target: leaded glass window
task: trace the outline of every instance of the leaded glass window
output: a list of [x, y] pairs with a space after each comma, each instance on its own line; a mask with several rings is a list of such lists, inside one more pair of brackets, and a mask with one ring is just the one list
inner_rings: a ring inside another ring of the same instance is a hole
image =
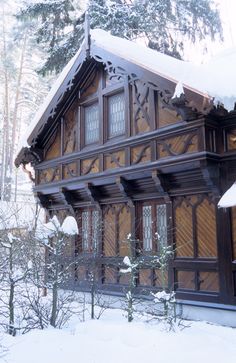
[[158, 247], [159, 252], [161, 248], [167, 246], [167, 224], [166, 205], [164, 204], [160, 205], [157, 205], [156, 208], [156, 221], [157, 233]]
[[99, 230], [99, 212], [97, 211], [92, 211], [92, 242], [93, 250], [96, 251], [97, 251], [98, 244]]
[[84, 108], [84, 118], [85, 138], [85, 145], [86, 145], [97, 142], [99, 139], [99, 110], [98, 103], [95, 103], [91, 105]]
[[108, 137], [113, 137], [121, 135], [125, 133], [125, 102], [124, 93], [121, 93], [108, 97]]
[[143, 247], [144, 251], [151, 251], [152, 249], [152, 207], [150, 206], [143, 206], [142, 211], [142, 218], [143, 236]]
[[82, 242], [83, 250], [88, 250], [89, 248], [89, 235], [90, 231], [89, 224], [89, 211], [83, 211], [82, 214]]
[[90, 252], [97, 252], [99, 239], [100, 217], [99, 211], [90, 209], [87, 210], [82, 212], [81, 216], [82, 234], [81, 232], [82, 238], [82, 247], [83, 251]]

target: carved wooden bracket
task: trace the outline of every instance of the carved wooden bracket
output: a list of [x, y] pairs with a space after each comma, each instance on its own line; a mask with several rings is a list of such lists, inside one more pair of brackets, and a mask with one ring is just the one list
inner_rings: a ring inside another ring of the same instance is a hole
[[208, 187], [209, 187], [214, 195], [220, 196], [219, 188], [217, 184], [217, 182], [218, 176], [215, 168], [207, 167], [208, 166], [204, 166], [201, 168], [201, 172], [204, 180], [207, 186]]
[[75, 215], [75, 211], [72, 205], [73, 199], [70, 192], [64, 188], [60, 188], [59, 191], [59, 193], [63, 201], [64, 205], [68, 208], [70, 212], [73, 216]]
[[26, 168], [26, 165], [28, 164], [22, 164], [22, 168], [23, 170], [28, 176], [32, 182], [35, 182], [35, 178], [33, 176], [31, 171]]
[[129, 196], [128, 191], [130, 189], [129, 184], [125, 179], [121, 177], [117, 177], [116, 180], [116, 185], [118, 186], [119, 190], [124, 198], [126, 199], [128, 204], [130, 208], [133, 208], [134, 206], [134, 204], [131, 197]]
[[49, 212], [47, 208], [48, 208], [49, 204], [49, 200], [47, 196], [39, 192], [35, 192], [37, 193], [34, 193], [35, 198], [38, 203], [40, 206], [40, 207], [45, 209], [47, 216], [49, 216]]
[[193, 120], [199, 117], [200, 113], [197, 111], [196, 107], [187, 101], [185, 96], [184, 94], [180, 94], [182, 95], [173, 99], [172, 98], [168, 105], [169, 109], [172, 105], [172, 109], [174, 109], [182, 118], [184, 120], [188, 121]]
[[163, 182], [162, 178], [158, 172], [157, 170], [153, 170], [152, 173], [152, 178], [156, 187], [158, 194], [160, 194], [164, 199], [166, 203], [170, 202], [170, 198], [168, 194], [165, 190], [163, 186]]
[[86, 192], [88, 197], [89, 197], [91, 203], [95, 204], [98, 209], [101, 210], [101, 207], [98, 201], [95, 193], [94, 190], [93, 185], [92, 187], [91, 183], [86, 183], [84, 188]]

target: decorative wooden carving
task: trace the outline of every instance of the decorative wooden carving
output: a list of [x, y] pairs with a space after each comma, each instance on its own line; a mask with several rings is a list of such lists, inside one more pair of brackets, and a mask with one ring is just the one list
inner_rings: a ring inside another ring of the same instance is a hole
[[74, 163], [71, 163], [63, 165], [63, 179], [69, 179], [77, 176], [78, 175], [77, 166], [77, 162], [72, 162]]
[[135, 81], [133, 87], [132, 86], [133, 92], [133, 114], [134, 130], [134, 134], [144, 133], [145, 132], [150, 131], [151, 128], [149, 110], [150, 106], [149, 105], [149, 94], [150, 90], [147, 84], [143, 83], [140, 81]]
[[90, 77], [88, 78], [83, 86], [80, 90], [79, 98], [82, 99], [84, 99], [89, 96], [95, 94], [98, 90], [99, 82], [101, 78], [101, 72], [98, 72], [96, 68], [92, 73]]
[[147, 162], [151, 161], [151, 149], [150, 144], [144, 144], [146, 145], [142, 145], [131, 148], [131, 164], [134, 165], [141, 163]]
[[198, 138], [196, 134], [196, 132], [195, 132], [188, 134], [184, 134], [163, 140], [157, 142], [157, 149], [159, 157], [160, 158], [171, 156], [176, 156], [181, 155], [187, 153], [197, 152], [198, 150]]
[[97, 157], [93, 157], [95, 158], [81, 160], [81, 174], [84, 175], [91, 173], [95, 173], [99, 172], [99, 158]]
[[22, 164], [22, 168], [24, 172], [28, 175], [29, 179], [33, 182], [35, 182], [35, 175], [33, 175], [34, 173], [34, 169], [33, 171], [32, 167], [30, 171], [27, 167], [27, 163], [26, 165]]
[[48, 183], [56, 181], [59, 181], [61, 179], [60, 174], [60, 168], [58, 165], [57, 167], [45, 169], [43, 170], [39, 170], [39, 183]]
[[112, 169], [125, 166], [125, 152], [124, 150], [120, 150], [120, 151], [113, 152], [105, 155], [104, 158], [104, 166], [105, 170], [110, 169]]
[[61, 134], [59, 126], [51, 138], [48, 144], [45, 149], [45, 160], [48, 160], [59, 157], [61, 153]]
[[106, 72], [105, 75], [105, 81], [106, 87], [108, 87], [112, 85], [118, 84], [120, 82], [116, 77], [112, 77], [112, 75], [110, 75], [110, 74]]
[[77, 143], [77, 135], [76, 133], [77, 121], [76, 117], [77, 113], [73, 106], [66, 114], [64, 118], [64, 154], [72, 153], [72, 152], [76, 151]]

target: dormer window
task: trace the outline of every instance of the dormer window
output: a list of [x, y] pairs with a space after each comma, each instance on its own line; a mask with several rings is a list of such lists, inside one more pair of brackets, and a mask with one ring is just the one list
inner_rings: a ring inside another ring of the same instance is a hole
[[124, 134], [125, 132], [125, 100], [124, 93], [119, 93], [108, 97], [108, 103], [107, 101], [108, 107], [108, 138], [111, 138], [119, 136]]
[[84, 107], [84, 134], [85, 136], [84, 141], [85, 145], [87, 145], [95, 143], [99, 141], [99, 107], [98, 102], [96, 102], [91, 105]]

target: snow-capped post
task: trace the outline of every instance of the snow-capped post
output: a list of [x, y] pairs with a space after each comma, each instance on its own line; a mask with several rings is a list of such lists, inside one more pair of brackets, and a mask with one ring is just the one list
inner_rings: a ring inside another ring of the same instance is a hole
[[[172, 288], [168, 287], [168, 283], [167, 279], [169, 264], [174, 255], [173, 249], [171, 245], [160, 245], [158, 249], [159, 251], [158, 255], [152, 257], [151, 265], [156, 269], [160, 270], [161, 274], [161, 290], [155, 293], [151, 293], [154, 298], [154, 302], [158, 304], [162, 304], [163, 308], [159, 315], [161, 316], [161, 320], [163, 320], [168, 324], [169, 330], [171, 330], [176, 320], [176, 306], [175, 293]], [[156, 242], [158, 245], [159, 239], [160, 241], [160, 236], [156, 232]]]
[[65, 249], [68, 241], [68, 237], [78, 234], [78, 227], [75, 218], [71, 216], [67, 216], [61, 225], [56, 215], [46, 223], [41, 230], [42, 241], [45, 243], [49, 253], [48, 254], [49, 261], [46, 265], [47, 279], [46, 283], [48, 287], [52, 289], [52, 304], [50, 320], [50, 325], [56, 328], [59, 311], [58, 300], [58, 292], [59, 288], [64, 284], [68, 278], [70, 274], [70, 270], [71, 266], [74, 262], [68, 261], [65, 257]]
[[234, 184], [225, 192], [221, 198], [218, 203], [218, 207], [221, 208], [227, 208], [231, 207], [236, 206], [236, 182], [234, 182]]
[[120, 273], [123, 274], [129, 274], [129, 279], [128, 288], [125, 292], [126, 307], [127, 315], [128, 322], [132, 322], [133, 318], [134, 318], [133, 313], [134, 315], [134, 301], [135, 303], [134, 293], [136, 285], [137, 273], [139, 268], [142, 263], [142, 259], [141, 261], [136, 255], [136, 250], [137, 240], [131, 236], [130, 232], [127, 236], [127, 242], [129, 246], [130, 254], [129, 256], [125, 256], [123, 260], [123, 265], [121, 269], [120, 267]]

